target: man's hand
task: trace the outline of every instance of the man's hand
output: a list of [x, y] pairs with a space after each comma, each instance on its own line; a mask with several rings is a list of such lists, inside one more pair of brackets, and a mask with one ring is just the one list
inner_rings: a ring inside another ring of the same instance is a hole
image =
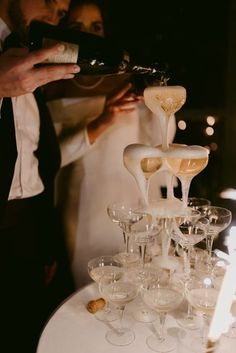
[[52, 47], [47, 49], [42, 49], [37, 51], [31, 52], [24, 48], [18, 48], [10, 49], [0, 55], [0, 98], [7, 97], [13, 97], [18, 96], [32, 92], [37, 88], [48, 83], [56, 80], [73, 78], [75, 74], [79, 72], [80, 70], [79, 66], [74, 64], [66, 64], [44, 65], [37, 67], [34, 65], [41, 63], [50, 56], [64, 50], [64, 46], [61, 44], [57, 44]]

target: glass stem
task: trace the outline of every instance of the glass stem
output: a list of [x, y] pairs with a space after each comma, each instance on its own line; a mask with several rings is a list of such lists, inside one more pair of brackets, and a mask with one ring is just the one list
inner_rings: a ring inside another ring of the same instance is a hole
[[161, 240], [162, 255], [163, 259], [167, 260], [168, 259], [168, 255], [170, 246], [170, 238], [168, 234], [164, 228], [161, 232], [161, 238], [162, 242]]
[[130, 252], [129, 251], [129, 234], [126, 233], [126, 244], [125, 242], [126, 246], [126, 253]]
[[[190, 277], [190, 268], [191, 270], [190, 262], [192, 246], [187, 246], [189, 247], [183, 247], [184, 253], [184, 267], [185, 279], [185, 283], [187, 283], [187, 282]], [[192, 318], [193, 316], [193, 312], [192, 307], [188, 301], [187, 308], [187, 318]]]
[[182, 197], [183, 203], [184, 208], [187, 208], [188, 204], [188, 197], [191, 183], [192, 179], [193, 178], [184, 177], [180, 177], [182, 178], [179, 178], [181, 182], [182, 193]]
[[166, 314], [165, 312], [161, 312], [160, 314], [159, 312], [159, 316], [160, 326], [158, 332], [158, 337], [159, 341], [163, 342], [165, 338], [164, 331], [165, 324], [166, 318]]
[[147, 244], [143, 244], [139, 245], [139, 247], [141, 256], [142, 266], [142, 270], [144, 270], [145, 264], [145, 259]]
[[185, 246], [183, 246], [183, 250], [184, 266], [184, 273], [185, 281], [189, 279], [190, 275], [190, 254], [189, 247]]
[[167, 190], [167, 199], [175, 198], [174, 197], [174, 192], [173, 183], [174, 177], [172, 173], [168, 172], [167, 172], [166, 176]]
[[146, 178], [146, 183], [145, 187], [146, 185], [145, 196], [145, 204], [148, 205], [149, 205], [149, 192], [150, 178]]
[[185, 276], [185, 280], [188, 280], [190, 278], [191, 268], [191, 258], [193, 246], [189, 244], [183, 248], [184, 252], [184, 264]]
[[125, 231], [123, 231], [123, 236], [124, 244], [126, 247], [126, 235]]
[[123, 232], [125, 245], [125, 250], [127, 254], [129, 251], [129, 239], [131, 231], [131, 225], [129, 224], [128, 223], [125, 227], [125, 231]]
[[211, 268], [211, 258], [213, 243], [215, 236], [215, 235], [211, 233], [211, 234], [208, 233], [206, 237], [206, 247], [208, 255], [207, 258], [207, 264], [208, 268]]
[[190, 303], [188, 301], [187, 308], [187, 318], [192, 318], [193, 316], [193, 309]]
[[169, 147], [168, 141], [168, 137], [169, 119], [170, 117], [166, 115], [167, 116], [160, 116], [159, 118], [161, 131], [162, 139], [162, 146], [163, 150], [167, 150]]
[[207, 338], [208, 328], [209, 324], [208, 320], [208, 316], [204, 313], [203, 314], [203, 322], [202, 337], [202, 342], [204, 346], [205, 346]]
[[118, 332], [122, 332], [123, 326], [123, 320], [125, 305], [120, 305], [118, 306], [119, 316], [119, 325]]

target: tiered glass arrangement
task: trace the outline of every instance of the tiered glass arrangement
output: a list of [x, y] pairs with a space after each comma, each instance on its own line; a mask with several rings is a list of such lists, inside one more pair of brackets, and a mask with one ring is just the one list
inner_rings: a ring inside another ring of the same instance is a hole
[[[183, 105], [186, 99], [186, 91], [184, 87], [178, 86], [157, 86], [144, 89], [144, 101], [147, 106], [160, 120], [161, 131], [163, 139], [160, 146], [148, 146], [141, 144], [132, 144], [125, 147], [123, 155], [124, 165], [134, 178], [139, 189], [141, 200], [139, 205], [130, 205], [117, 201], [108, 205], [107, 210], [110, 219], [122, 229], [125, 241], [125, 250], [121, 253], [115, 254], [114, 258], [122, 262], [124, 274], [121, 278], [106, 278], [99, 282], [100, 293], [110, 302], [116, 303], [120, 313], [124, 314], [124, 305], [133, 300], [138, 315], [136, 319], [141, 322], [153, 322], [159, 315], [162, 330], [147, 339], [147, 345], [153, 350], [159, 352], [168, 352], [176, 348], [176, 340], [163, 333], [163, 329], [166, 314], [178, 307], [184, 298], [188, 305], [188, 311], [182, 318], [182, 326], [192, 329], [198, 327], [193, 321], [194, 317], [191, 308], [202, 313], [205, 319], [215, 306], [217, 298], [219, 287], [215, 288], [214, 269], [211, 259], [212, 243], [216, 236], [231, 223], [231, 211], [211, 205], [211, 201], [197, 197], [189, 198], [189, 192], [192, 180], [208, 165], [209, 152], [207, 148], [198, 145], [168, 144], [168, 129], [171, 116], [177, 112]], [[196, 244], [205, 240], [208, 256], [203, 278], [198, 278], [192, 274], [192, 268], [191, 254]], [[149, 185], [154, 174], [166, 171], [167, 179], [167, 197], [153, 200], [149, 194]], [[131, 343], [135, 335], [129, 330], [123, 329], [121, 325], [118, 329], [108, 332], [106, 337], [109, 342], [116, 345], [126, 345]], [[161, 254], [152, 251], [150, 262], [146, 263], [146, 249], [153, 243], [153, 239], [160, 240]], [[175, 198], [172, 180], [175, 175], [180, 180], [182, 191], [182, 199]], [[177, 256], [170, 255], [171, 240], [174, 240], [180, 249]], [[136, 296], [142, 292], [143, 307], [138, 306]], [[158, 280], [160, 272], [166, 273], [165, 282]], [[180, 279], [181, 284], [175, 282], [176, 278]], [[130, 242], [136, 246], [130, 249]], [[125, 299], [119, 304], [121, 298]], [[129, 286], [135, 284], [135, 288]]]
[[[168, 128], [171, 115], [180, 109], [185, 102], [186, 98], [186, 90], [180, 86], [173, 86], [169, 87], [163, 86], [157, 87], [149, 87], [144, 90], [144, 101], [147, 106], [160, 120], [163, 139], [161, 146], [152, 147], [140, 144], [132, 144], [127, 146], [124, 151], [124, 165], [134, 177], [138, 185], [144, 205], [144, 210], [152, 215], [162, 227], [161, 233], [162, 243], [162, 254], [158, 261], [158, 265], [174, 270], [177, 266], [176, 262], [168, 256], [171, 236], [172, 228], [175, 223], [177, 218], [186, 216], [191, 214], [192, 210], [188, 205], [188, 195], [190, 186], [192, 179], [206, 167], [208, 160], [209, 150], [201, 146], [190, 146], [178, 144], [168, 145]], [[149, 202], [148, 187], [152, 174], [166, 170], [171, 176], [168, 183], [167, 198], [158, 200], [154, 202]], [[171, 181], [173, 175], [177, 176], [180, 180], [182, 188], [182, 201], [175, 198]]]

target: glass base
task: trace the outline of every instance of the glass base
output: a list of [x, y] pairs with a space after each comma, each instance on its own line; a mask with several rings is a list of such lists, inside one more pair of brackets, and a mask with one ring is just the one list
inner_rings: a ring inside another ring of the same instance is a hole
[[150, 335], [146, 340], [147, 346], [152, 350], [157, 352], [164, 353], [170, 352], [176, 349], [177, 345], [177, 340], [175, 340], [172, 336], [168, 335], [165, 335], [165, 338], [162, 340], [158, 339], [156, 335]]
[[117, 311], [113, 310], [109, 309], [111, 308], [105, 308], [107, 309], [100, 310], [98, 311], [94, 314], [96, 319], [97, 319], [104, 322], [111, 322], [119, 319], [120, 317], [119, 313]]
[[191, 330], [195, 330], [201, 328], [201, 324], [200, 319], [197, 315], [194, 315], [188, 316], [187, 313], [183, 313], [177, 317], [176, 320], [179, 325], [183, 328]]
[[133, 316], [136, 321], [146, 323], [151, 323], [157, 320], [158, 316], [156, 312], [153, 310], [143, 306], [143, 307], [138, 308], [133, 312]]
[[128, 345], [133, 342], [135, 338], [135, 334], [134, 333], [131, 329], [127, 328], [123, 328], [121, 329], [115, 329], [107, 332], [106, 335], [106, 339], [110, 344], [118, 346], [124, 346]]

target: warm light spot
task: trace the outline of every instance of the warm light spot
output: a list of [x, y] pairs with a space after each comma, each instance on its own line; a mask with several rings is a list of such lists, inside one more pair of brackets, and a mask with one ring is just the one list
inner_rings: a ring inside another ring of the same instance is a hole
[[212, 151], [216, 151], [218, 148], [218, 147], [217, 143], [213, 142], [210, 144], [210, 148]]
[[211, 127], [207, 127], [205, 130], [206, 135], [211, 136], [214, 134], [214, 129]]
[[213, 116], [207, 116], [206, 120], [208, 124], [208, 125], [213, 126], [215, 124], [216, 120]]
[[185, 130], [187, 126], [185, 121], [184, 120], [180, 120], [178, 123], [178, 128], [181, 130]]
[[227, 199], [236, 200], [236, 189], [230, 188], [224, 190], [220, 193], [220, 197], [223, 199]]

